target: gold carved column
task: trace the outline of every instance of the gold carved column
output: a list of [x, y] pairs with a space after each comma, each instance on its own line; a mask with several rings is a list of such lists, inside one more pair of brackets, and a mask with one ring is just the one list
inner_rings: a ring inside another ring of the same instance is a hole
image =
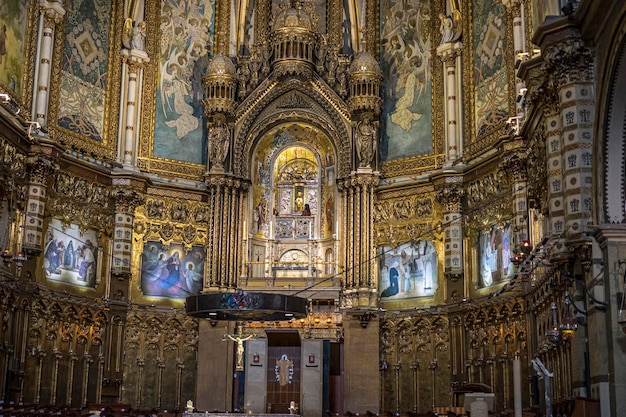
[[248, 183], [225, 175], [208, 174], [205, 180], [208, 189], [210, 210], [208, 226], [207, 247], [208, 255], [207, 264], [209, 291], [224, 289], [237, 289], [240, 272], [238, 268], [242, 265], [242, 257], [245, 250], [239, 250], [244, 238], [243, 222], [241, 221], [247, 199]]
[[344, 238], [343, 254], [344, 268], [343, 291], [347, 308], [365, 308], [376, 307], [377, 297], [377, 287], [375, 277], [376, 255], [373, 224], [374, 196], [374, 191], [379, 181], [379, 174], [371, 171], [354, 173], [350, 178], [339, 181], [339, 188], [342, 198], [342, 204], [345, 209], [343, 223], [340, 227]]

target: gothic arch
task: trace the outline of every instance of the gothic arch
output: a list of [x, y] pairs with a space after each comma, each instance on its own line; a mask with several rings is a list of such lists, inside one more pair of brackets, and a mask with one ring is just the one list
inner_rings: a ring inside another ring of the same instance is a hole
[[603, 154], [596, 157], [597, 185], [600, 197], [597, 202], [598, 206], [597, 217], [599, 223], [621, 223], [626, 222], [626, 168], [625, 164], [626, 150], [626, 88], [623, 83], [626, 78], [626, 11], [622, 16], [618, 28], [614, 44], [608, 48], [606, 68], [610, 68], [603, 83], [599, 86], [598, 97], [607, 97], [606, 102], [599, 102], [599, 109], [598, 114], [605, 115], [605, 120], [599, 125], [604, 127], [604, 131], [599, 130], [596, 140], [600, 142], [595, 148], [603, 148]]
[[278, 85], [274, 79], [269, 78], [237, 110], [235, 117], [236, 121], [234, 149], [233, 175], [248, 179], [251, 174], [250, 165], [257, 143], [273, 128], [283, 123], [296, 122], [317, 128], [327, 136], [334, 147], [337, 155], [338, 176], [347, 176], [352, 168], [351, 133], [348, 109], [344, 102], [319, 78], [304, 82], [294, 78]]

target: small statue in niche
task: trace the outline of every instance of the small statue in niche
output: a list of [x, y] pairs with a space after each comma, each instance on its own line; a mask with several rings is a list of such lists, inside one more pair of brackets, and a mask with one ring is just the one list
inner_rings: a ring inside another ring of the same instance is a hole
[[372, 121], [371, 115], [367, 114], [356, 126], [356, 146], [359, 159], [359, 167], [367, 168], [371, 166], [371, 163], [377, 148], [377, 122]]
[[132, 34], [131, 49], [141, 51], [145, 51], [144, 41], [146, 37], [146, 25], [145, 20], [136, 24], [133, 29]]
[[223, 164], [227, 154], [230, 142], [230, 130], [224, 122], [220, 120], [209, 130], [208, 141], [208, 159], [211, 165], [219, 169], [223, 168]]
[[137, 22], [133, 21], [131, 18], [127, 18], [124, 23], [124, 26], [122, 40], [123, 46], [128, 49], [143, 51], [145, 50], [146, 26], [145, 21]]
[[440, 44], [450, 43], [455, 42], [459, 40], [462, 34], [462, 20], [460, 11], [455, 7], [451, 14], [446, 15], [442, 13], [439, 14], [440, 24], [440, 30], [442, 37]]

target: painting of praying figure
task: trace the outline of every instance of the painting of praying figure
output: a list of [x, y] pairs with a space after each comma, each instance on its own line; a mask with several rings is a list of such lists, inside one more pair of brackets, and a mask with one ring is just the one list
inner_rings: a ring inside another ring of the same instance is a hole
[[97, 234], [95, 230], [80, 231], [78, 225], [63, 226], [59, 219], [52, 219], [48, 226], [43, 255], [43, 268], [45, 277], [49, 280], [63, 282], [82, 287], [95, 288], [99, 281], [97, 272], [98, 260], [101, 250], [98, 246]]
[[435, 247], [432, 241], [425, 240], [414, 243], [405, 243], [396, 248], [384, 247], [380, 249], [379, 264], [379, 290], [381, 302], [405, 300], [433, 296], [437, 288], [438, 259]]

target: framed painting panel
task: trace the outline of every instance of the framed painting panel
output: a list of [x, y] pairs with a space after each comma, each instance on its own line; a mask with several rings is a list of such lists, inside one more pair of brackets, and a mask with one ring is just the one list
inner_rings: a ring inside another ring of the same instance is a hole
[[204, 268], [206, 257], [205, 249], [200, 246], [193, 246], [189, 252], [180, 244], [172, 244], [168, 247], [164, 247], [161, 242], [149, 241], [144, 246], [141, 257], [140, 287], [143, 295], [170, 298], [185, 298], [191, 295], [199, 294], [203, 290], [204, 280]]
[[381, 254], [379, 260], [379, 294], [381, 302], [407, 300], [433, 296], [437, 288], [438, 268], [438, 259], [435, 244], [431, 241], [426, 240], [415, 243], [405, 243], [396, 248], [386, 247], [380, 248]]
[[82, 287], [95, 288], [99, 282], [98, 271], [98, 265], [101, 250], [98, 246], [98, 239], [96, 230], [81, 231], [77, 225], [64, 226], [59, 219], [52, 219], [47, 228], [43, 257], [43, 266], [44, 274], [47, 280], [62, 282]]

